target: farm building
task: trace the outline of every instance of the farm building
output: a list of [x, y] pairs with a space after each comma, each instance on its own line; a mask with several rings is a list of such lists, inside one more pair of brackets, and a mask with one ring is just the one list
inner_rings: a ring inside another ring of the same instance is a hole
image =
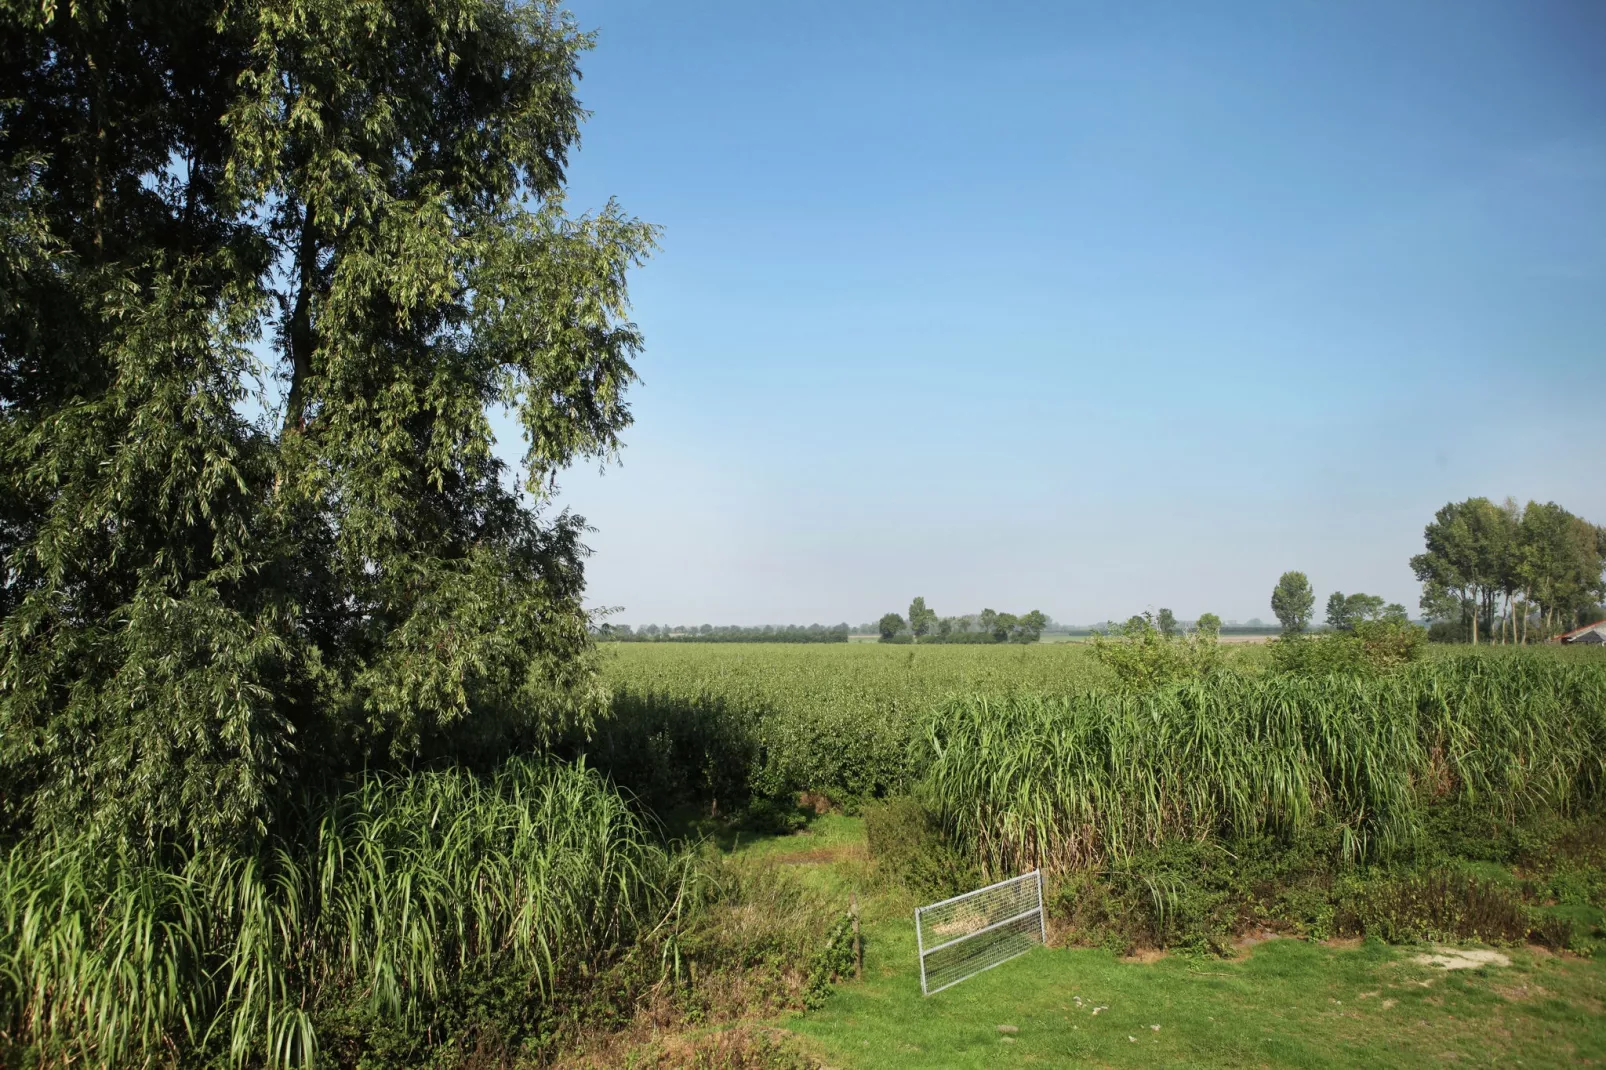
[[1558, 637], [1559, 641], [1566, 644], [1580, 643], [1585, 644], [1606, 645], [1606, 620], [1602, 620], [1566, 633]]

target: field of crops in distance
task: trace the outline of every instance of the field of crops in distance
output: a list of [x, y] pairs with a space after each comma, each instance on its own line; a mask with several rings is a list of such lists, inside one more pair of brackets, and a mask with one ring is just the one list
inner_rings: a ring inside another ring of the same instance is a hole
[[921, 646], [850, 642], [846, 644], [609, 644], [602, 647], [603, 678], [611, 687], [686, 695], [717, 694], [732, 702], [803, 707], [827, 703], [854, 707], [927, 704], [954, 692], [1011, 690], [1057, 691], [1112, 682], [1109, 674], [1080, 643]]

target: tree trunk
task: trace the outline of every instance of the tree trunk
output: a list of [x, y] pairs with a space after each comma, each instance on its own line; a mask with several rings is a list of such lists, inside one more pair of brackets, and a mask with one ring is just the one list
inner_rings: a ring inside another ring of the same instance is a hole
[[288, 332], [292, 372], [291, 384], [287, 396], [284, 430], [304, 431], [306, 421], [306, 382], [312, 373], [312, 357], [315, 341], [311, 320], [310, 300], [316, 283], [318, 249], [314, 229], [315, 223], [313, 210], [309, 204], [304, 211], [297, 255], [298, 287]]

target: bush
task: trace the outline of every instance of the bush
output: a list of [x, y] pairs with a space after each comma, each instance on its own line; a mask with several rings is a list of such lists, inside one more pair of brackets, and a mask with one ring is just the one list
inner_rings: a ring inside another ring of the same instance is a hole
[[981, 885], [980, 873], [968, 854], [948, 837], [934, 811], [913, 797], [899, 796], [865, 807], [864, 814], [867, 842], [870, 854], [882, 873], [926, 901], [944, 899]]
[[1499, 943], [1530, 942], [1588, 952], [1594, 939], [1589, 925], [1579, 925], [1565, 907], [1582, 907], [1584, 916], [1598, 891], [1601, 872], [1590, 856], [1557, 854], [1574, 849], [1577, 836], [1599, 826], [1596, 818], [1572, 822], [1539, 821], [1510, 838], [1546, 845], [1544, 860], [1532, 859], [1529, 879], [1518, 880], [1497, 866], [1478, 874], [1459, 861], [1412, 860], [1392, 865], [1360, 867], [1342, 861], [1342, 828], [1320, 824], [1290, 843], [1269, 836], [1223, 841], [1170, 840], [1105, 866], [1072, 871], [1051, 885], [1050, 909], [1071, 942], [1125, 952], [1151, 947], [1211, 954], [1230, 954], [1232, 937], [1247, 931], [1268, 930], [1319, 940], [1337, 934], [1370, 936], [1394, 942], [1476, 940]]
[[1095, 634], [1092, 647], [1098, 660], [1111, 668], [1123, 686], [1139, 689], [1166, 686], [1189, 680], [1206, 678], [1223, 665], [1217, 635], [1211, 631], [1195, 632], [1184, 637], [1170, 636], [1157, 629], [1148, 613], [1127, 621], [1117, 639]]
[[1295, 634], [1275, 639], [1268, 644], [1274, 668], [1281, 672], [1311, 675], [1336, 673], [1369, 674], [1396, 670], [1421, 659], [1429, 633], [1411, 624], [1392, 620], [1358, 621], [1352, 630], [1319, 636]]
[[1499, 882], [1481, 879], [1459, 870], [1443, 867], [1391, 879], [1365, 881], [1351, 876], [1341, 881], [1335, 895], [1339, 931], [1374, 935], [1391, 942], [1474, 940], [1489, 943], [1517, 943], [1530, 940], [1561, 949], [1572, 941], [1572, 926], [1564, 919], [1534, 911], [1523, 902], [1520, 891]]

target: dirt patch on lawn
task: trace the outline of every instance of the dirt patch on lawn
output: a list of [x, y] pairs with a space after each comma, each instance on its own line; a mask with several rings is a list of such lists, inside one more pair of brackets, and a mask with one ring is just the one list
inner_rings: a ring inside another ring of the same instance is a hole
[[851, 861], [861, 861], [867, 859], [867, 851], [863, 845], [855, 844], [845, 844], [831, 847], [821, 847], [808, 850], [774, 855], [769, 859], [777, 864], [790, 865], [817, 864], [830, 864]]
[[1269, 941], [1287, 938], [1284, 934], [1262, 927], [1251, 930], [1240, 935], [1233, 941], [1233, 947], [1241, 954], [1246, 953], [1255, 946]]
[[1501, 952], [1485, 949], [1437, 948], [1434, 952], [1416, 955], [1411, 961], [1419, 965], [1435, 966], [1448, 970], [1458, 970], [1475, 969], [1486, 966], [1505, 967], [1512, 965], [1510, 958]]
[[1166, 957], [1167, 953], [1160, 949], [1149, 948], [1145, 949], [1138, 949], [1123, 957], [1122, 962], [1136, 964], [1151, 964], [1157, 962]]

